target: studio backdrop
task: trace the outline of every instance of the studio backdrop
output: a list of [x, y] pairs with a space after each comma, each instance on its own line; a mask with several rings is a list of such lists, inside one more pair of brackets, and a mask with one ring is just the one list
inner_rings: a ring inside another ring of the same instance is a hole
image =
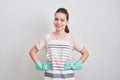
[[[120, 53], [120, 19], [120, 4], [119, 6], [120, 1], [118, 0], [1, 0], [0, 3], [0, 80], [43, 80], [43, 75], [44, 72], [36, 70], [34, 62], [32, 61], [29, 55], [29, 50], [31, 49], [35, 42], [39, 41], [44, 34], [54, 31], [54, 24], [53, 26], [54, 14], [55, 12], [58, 8], [63, 7], [67, 9], [69, 13], [70, 20], [68, 25], [70, 30], [70, 33], [74, 35], [87, 49], [89, 53], [89, 57], [85, 63], [84, 62], [82, 70], [75, 71], [76, 80], [120, 80], [120, 75], [119, 77], [120, 71], [120, 62], [119, 64], [120, 58], [119, 59]], [[45, 62], [45, 51], [43, 50], [38, 53], [38, 55], [39, 59], [43, 62]], [[73, 57], [74, 61], [78, 60], [81, 55], [77, 52], [73, 52]]]

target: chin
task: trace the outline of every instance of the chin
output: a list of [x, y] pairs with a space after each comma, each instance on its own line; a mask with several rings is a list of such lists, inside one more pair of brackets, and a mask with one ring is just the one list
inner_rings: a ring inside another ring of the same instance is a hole
[[61, 29], [62, 31], [62, 27], [58, 28], [56, 26], [56, 30], [60, 31]]
[[61, 31], [63, 29], [56, 29], [57, 31]]

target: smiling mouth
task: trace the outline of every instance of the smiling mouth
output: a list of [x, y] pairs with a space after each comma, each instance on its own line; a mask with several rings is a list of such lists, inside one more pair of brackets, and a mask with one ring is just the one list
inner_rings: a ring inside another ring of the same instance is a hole
[[58, 28], [63, 27], [61, 26], [55, 26]]

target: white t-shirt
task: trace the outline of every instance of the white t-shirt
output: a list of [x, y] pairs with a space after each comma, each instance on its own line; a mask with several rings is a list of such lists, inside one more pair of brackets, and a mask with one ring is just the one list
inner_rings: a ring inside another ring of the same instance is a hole
[[[48, 38], [48, 34], [52, 35], [51, 36], [51, 40], [52, 38], [54, 41], [55, 37], [51, 34], [53, 33], [48, 33], [44, 35], [40, 40], [40, 41], [35, 43], [36, 46], [38, 50], [48, 49], [47, 48], [47, 44], [49, 40]], [[69, 33], [67, 34], [70, 35], [70, 40], [71, 48], [71, 52], [75, 50], [79, 52], [82, 50], [83, 46], [80, 42], [81, 41], [76, 40], [78, 39], [76, 38], [72, 35]], [[69, 37], [67, 36], [63, 39], [65, 40]]]

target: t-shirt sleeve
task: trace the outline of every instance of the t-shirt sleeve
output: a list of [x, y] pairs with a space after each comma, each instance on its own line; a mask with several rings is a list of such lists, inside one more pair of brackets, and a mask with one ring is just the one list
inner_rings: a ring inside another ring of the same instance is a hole
[[38, 50], [41, 50], [45, 49], [47, 44], [47, 39], [45, 34], [39, 41], [35, 43], [35, 47], [36, 46]]
[[82, 50], [83, 46], [82, 42], [81, 44], [79, 40], [78, 42], [78, 39], [74, 37], [72, 37], [73, 46], [73, 50], [75, 50], [79, 52]]

